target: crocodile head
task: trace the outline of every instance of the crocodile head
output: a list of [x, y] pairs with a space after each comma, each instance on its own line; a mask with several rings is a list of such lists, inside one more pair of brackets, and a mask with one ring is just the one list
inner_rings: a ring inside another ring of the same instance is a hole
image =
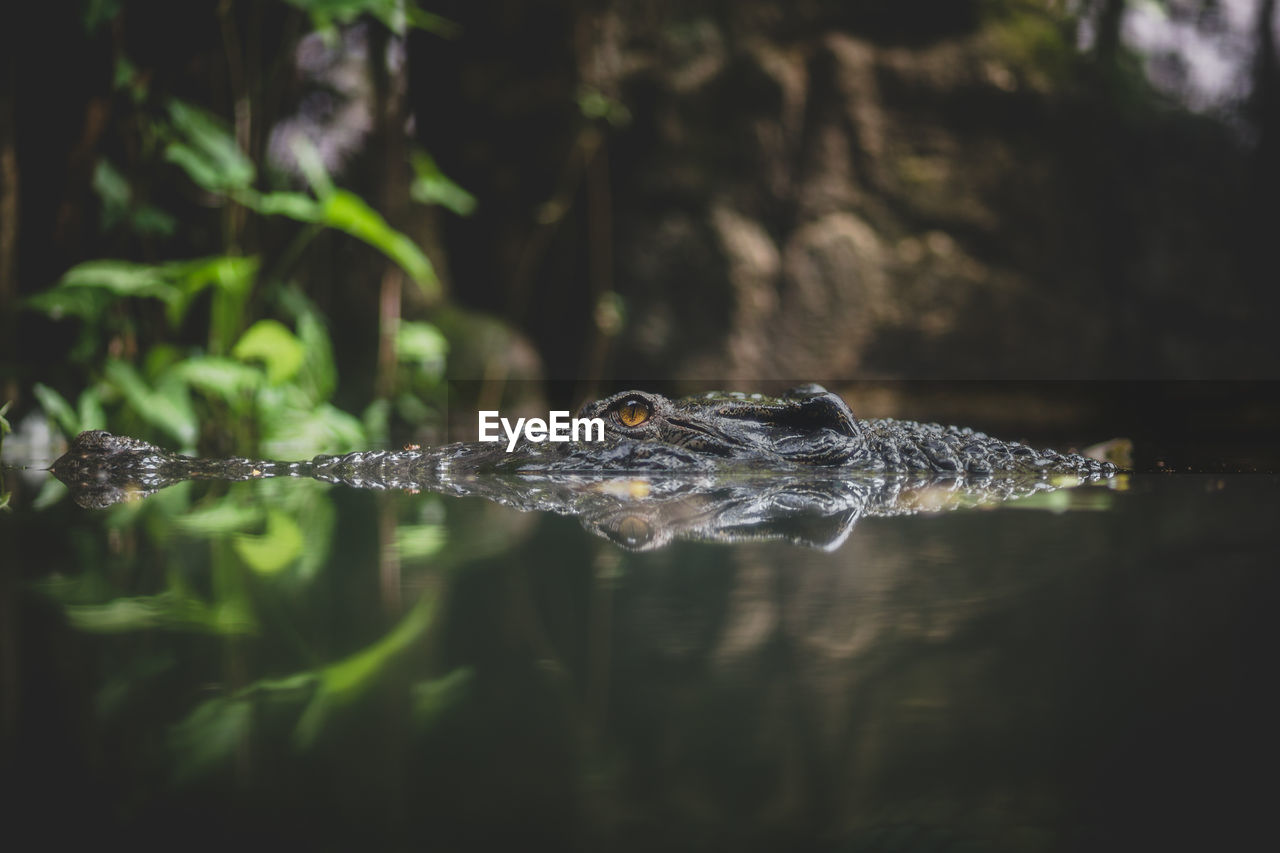
[[605, 426], [605, 441], [555, 446], [522, 441], [512, 454], [507, 467], [527, 470], [531, 468], [571, 469], [577, 467], [650, 470], [665, 469], [695, 469], [735, 462], [782, 467], [847, 464], [856, 459], [866, 446], [862, 429], [846, 403], [838, 396], [815, 384], [795, 388], [778, 397], [731, 392], [716, 392], [676, 399], [645, 391], [626, 391], [583, 406], [577, 417], [602, 419]]

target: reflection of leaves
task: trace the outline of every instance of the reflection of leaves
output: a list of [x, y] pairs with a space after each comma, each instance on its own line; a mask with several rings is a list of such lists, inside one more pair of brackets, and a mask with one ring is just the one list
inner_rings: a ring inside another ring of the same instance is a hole
[[247, 699], [221, 697], [201, 703], [188, 718], [170, 728], [169, 744], [174, 754], [181, 758], [175, 773], [179, 780], [192, 779], [215, 769], [233, 755], [249, 733], [252, 717], [252, 705]]
[[[387, 673], [388, 667], [424, 635], [434, 619], [435, 598], [425, 597], [387, 634], [374, 644], [330, 665], [280, 678], [260, 680], [228, 696], [213, 698], [198, 705], [184, 720], [171, 728], [169, 742], [175, 756], [177, 776], [186, 780], [216, 769], [227, 762], [248, 735], [257, 703], [307, 700], [294, 729], [294, 746], [305, 750], [314, 744], [332, 713], [356, 700]], [[470, 670], [458, 670], [440, 679], [424, 682], [414, 688], [415, 715], [428, 722], [463, 693], [470, 681]]]
[[442, 524], [401, 524], [396, 529], [394, 547], [399, 558], [406, 561], [425, 559], [439, 552], [446, 543], [446, 531]]
[[302, 554], [304, 541], [301, 529], [291, 517], [278, 510], [272, 509], [267, 511], [266, 530], [262, 535], [238, 534], [233, 538], [233, 546], [238, 556], [255, 571], [264, 574], [274, 574], [298, 558]]
[[175, 530], [195, 536], [214, 537], [243, 530], [261, 523], [264, 512], [258, 507], [237, 504], [225, 499], [214, 502], [211, 506], [189, 509], [171, 520], [171, 524]]
[[354, 700], [373, 684], [391, 662], [421, 637], [432, 622], [435, 609], [435, 599], [428, 596], [421, 599], [396, 627], [379, 641], [341, 661], [329, 665], [320, 670], [318, 690], [298, 721], [294, 736], [296, 745], [307, 748], [313, 744], [328, 716], [338, 707]]
[[1112, 508], [1114, 501], [1114, 494], [1108, 489], [1095, 487], [1075, 488], [1079, 481], [1066, 480], [1055, 484], [1060, 487], [1053, 491], [1042, 492], [1008, 503], [1010, 509], [1035, 510], [1045, 510], [1055, 513], [1085, 510], [1107, 510]]
[[423, 728], [429, 727], [438, 720], [440, 716], [464, 698], [471, 687], [475, 673], [471, 667], [460, 667], [444, 676], [415, 684], [412, 689], [412, 711], [415, 721]]
[[105, 604], [67, 604], [65, 610], [69, 623], [78, 630], [104, 634], [156, 629], [182, 629], [222, 635], [242, 635], [256, 632], [257, 626], [251, 614], [240, 604], [230, 601], [211, 606], [191, 595], [172, 590], [152, 596], [124, 597], [115, 599]]

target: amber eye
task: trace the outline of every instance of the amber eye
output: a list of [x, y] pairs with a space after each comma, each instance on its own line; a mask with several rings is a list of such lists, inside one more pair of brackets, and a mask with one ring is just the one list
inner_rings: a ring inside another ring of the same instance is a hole
[[616, 411], [618, 419], [624, 426], [631, 427], [639, 426], [648, 420], [651, 414], [650, 406], [646, 401], [636, 398], [628, 398], [620, 404]]

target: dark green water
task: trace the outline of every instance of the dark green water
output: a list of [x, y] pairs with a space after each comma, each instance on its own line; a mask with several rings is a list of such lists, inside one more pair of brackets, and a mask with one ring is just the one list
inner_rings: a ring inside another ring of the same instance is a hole
[[362, 492], [306, 481], [182, 485], [104, 512], [85, 511], [5, 471], [12, 507], [0, 514], [0, 658], [5, 836], [43, 838], [47, 847], [120, 840], [142, 849], [277, 845], [317, 849], [806, 850], [1124, 850], [1168, 846], [1231, 849], [1271, 827], [1275, 796], [1279, 479], [1273, 475], [1133, 475], [1125, 489], [1079, 489], [1064, 503], [1013, 502], [993, 509], [862, 520], [834, 553], [775, 543], [720, 545], [680, 542], [650, 553], [627, 553], [567, 518], [517, 513], [478, 499]]

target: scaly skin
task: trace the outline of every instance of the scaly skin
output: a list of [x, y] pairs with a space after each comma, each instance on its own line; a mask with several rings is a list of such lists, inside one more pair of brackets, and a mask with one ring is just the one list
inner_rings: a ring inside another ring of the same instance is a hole
[[101, 431], [83, 432], [52, 468], [58, 477], [73, 487], [82, 506], [103, 506], [186, 479], [241, 480], [280, 476], [309, 477], [363, 488], [428, 490], [456, 494], [479, 494], [513, 506], [581, 514], [586, 495], [610, 493], [596, 487], [604, 479], [635, 475], [704, 485], [697, 494], [721, 494], [732, 483], [734, 505], [750, 504], [742, 485], [763, 493], [772, 481], [824, 484], [782, 495], [777, 503], [794, 509], [808, 495], [848, 507], [851, 487], [858, 497], [858, 516], [880, 496], [931, 483], [949, 483], [948, 489], [1003, 496], [1049, 486], [1051, 477], [1066, 477], [1078, 482], [1107, 478], [1117, 471], [1110, 463], [994, 439], [968, 429], [887, 419], [857, 420], [843, 399], [815, 385], [800, 387], [781, 397], [718, 392], [676, 400], [643, 392], [625, 392], [585, 406], [579, 414], [605, 421], [605, 440], [557, 443], [520, 440], [509, 454], [503, 443], [460, 443], [424, 450], [360, 452], [290, 463], [247, 459], [200, 459], [166, 452], [146, 442]]

